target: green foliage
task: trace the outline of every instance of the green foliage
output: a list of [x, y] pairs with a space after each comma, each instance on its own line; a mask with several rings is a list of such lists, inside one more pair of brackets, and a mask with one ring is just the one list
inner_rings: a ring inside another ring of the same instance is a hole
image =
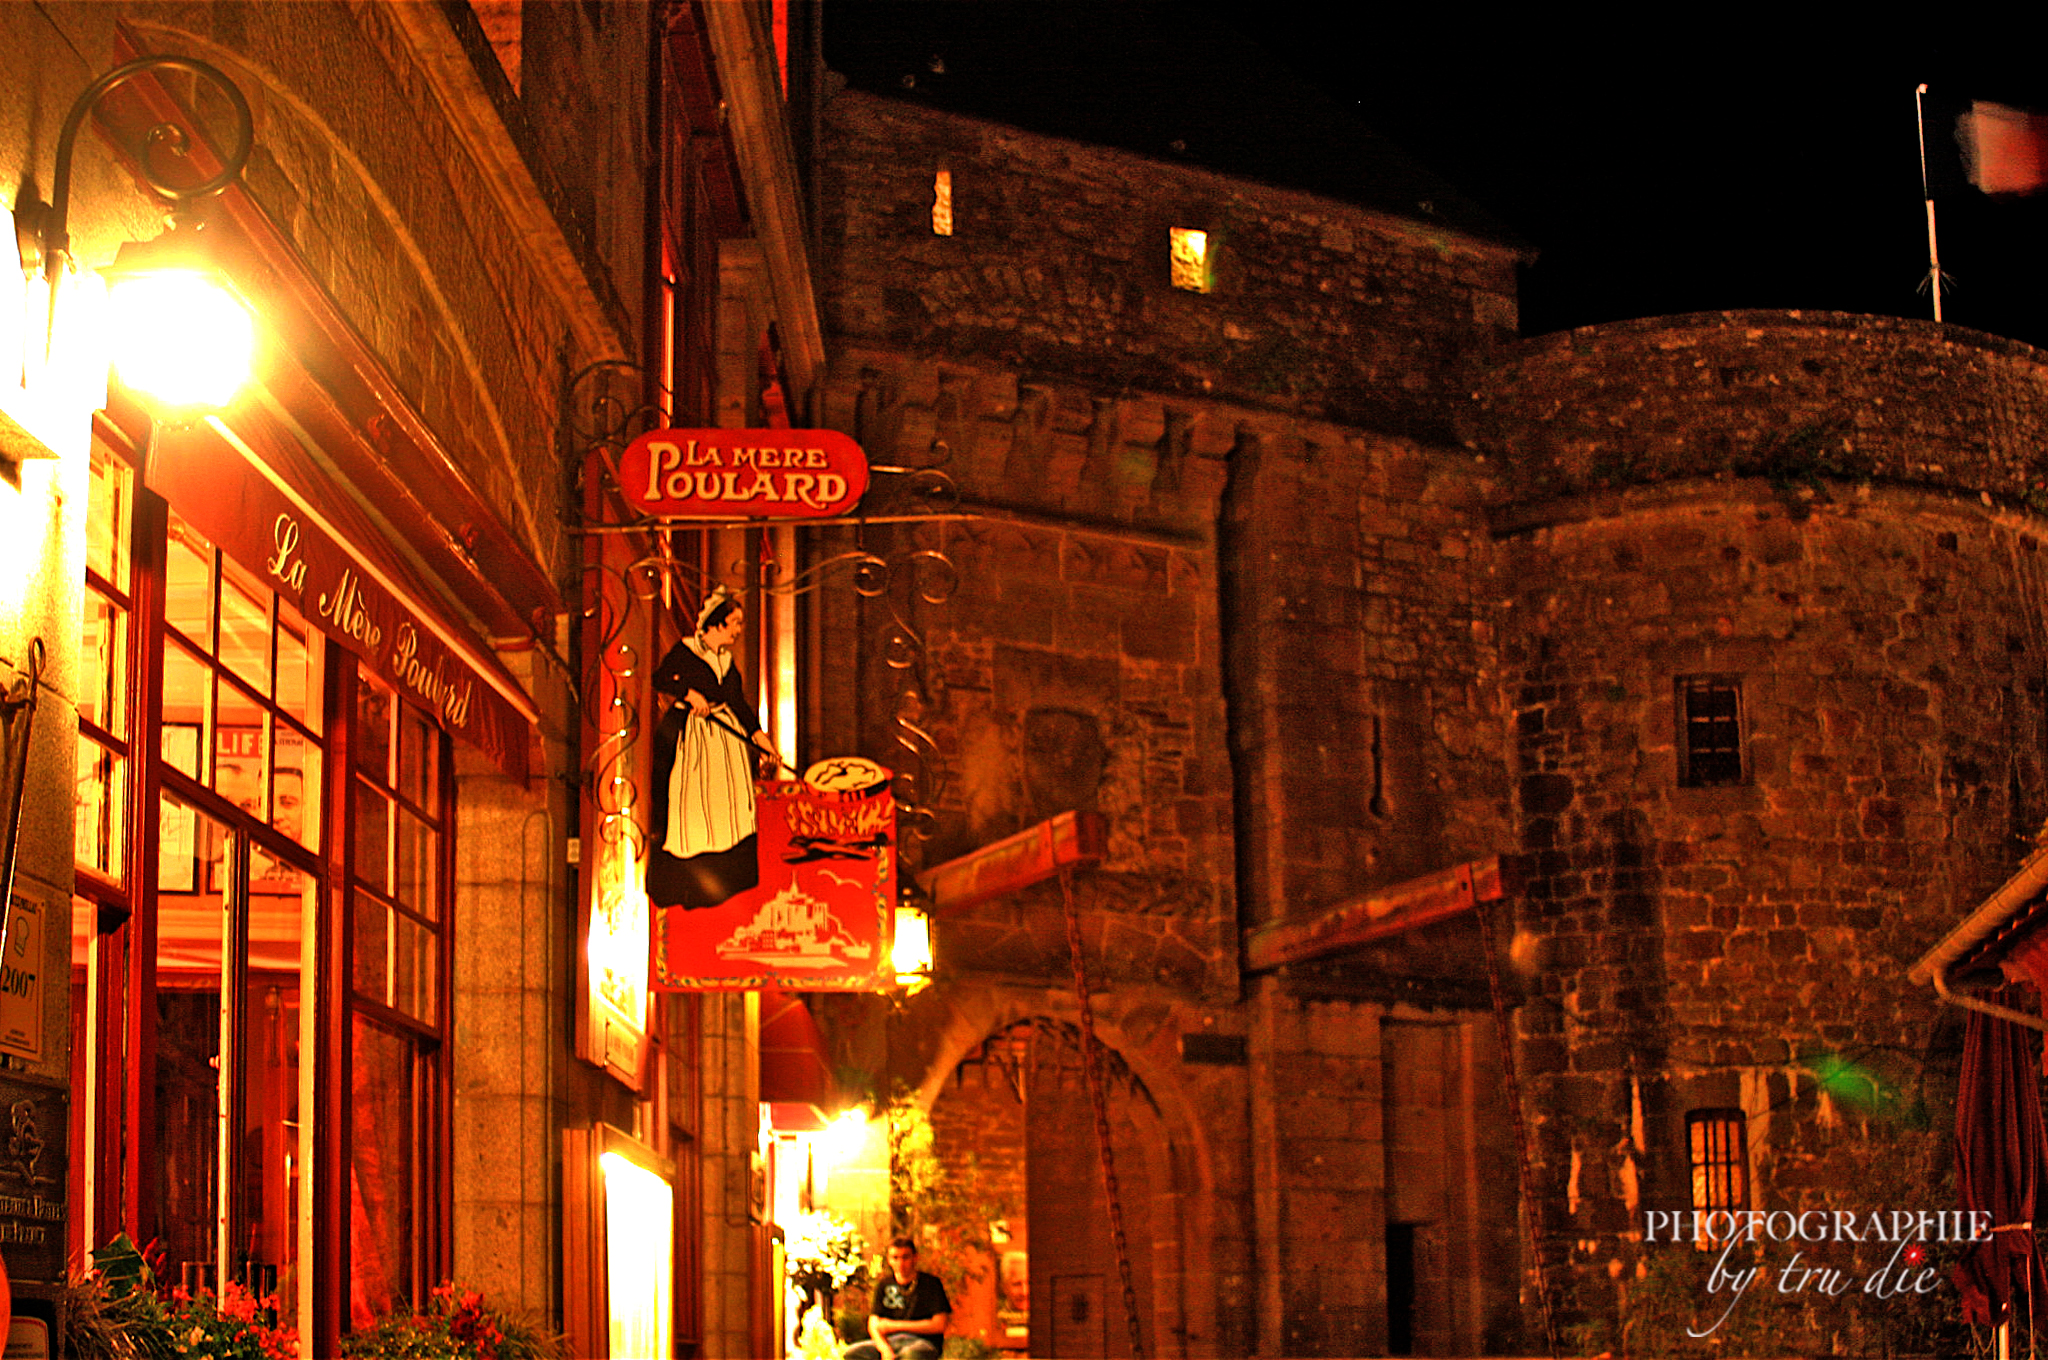
[[1002, 1353], [980, 1337], [954, 1334], [946, 1337], [942, 1355], [945, 1360], [993, 1360]]
[[567, 1356], [566, 1339], [532, 1321], [488, 1307], [481, 1293], [445, 1283], [431, 1290], [427, 1308], [420, 1313], [394, 1313], [343, 1339], [342, 1354], [352, 1360], [562, 1360]]
[[940, 1275], [953, 1289], [958, 1282], [979, 1280], [986, 1274], [995, 1252], [989, 1225], [1007, 1217], [1013, 1209], [993, 1190], [972, 1153], [938, 1154], [929, 1115], [910, 1098], [899, 1098], [888, 1107], [891, 1187], [892, 1232], [911, 1235], [919, 1241], [923, 1268]]
[[179, 1287], [162, 1296], [149, 1263], [124, 1232], [94, 1254], [95, 1271], [71, 1279], [60, 1305], [60, 1325], [65, 1353], [84, 1360], [289, 1360], [298, 1354], [298, 1337], [292, 1328], [280, 1325], [275, 1296], [258, 1297], [230, 1281], [217, 1296], [206, 1290], [193, 1295]]

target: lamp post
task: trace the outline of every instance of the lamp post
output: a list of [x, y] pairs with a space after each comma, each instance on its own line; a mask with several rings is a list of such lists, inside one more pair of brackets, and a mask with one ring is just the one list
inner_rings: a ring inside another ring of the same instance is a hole
[[47, 287], [46, 356], [56, 334], [59, 292], [71, 264], [69, 217], [73, 157], [77, 136], [86, 119], [114, 89], [144, 73], [186, 71], [206, 81], [224, 94], [234, 118], [233, 137], [218, 173], [184, 186], [163, 177], [157, 159], [164, 154], [182, 160], [191, 152], [190, 136], [174, 122], [156, 123], [131, 150], [151, 191], [173, 206], [168, 231], [151, 242], [125, 244], [107, 272], [116, 362], [124, 380], [168, 407], [188, 410], [224, 405], [246, 379], [253, 353], [254, 319], [209, 260], [204, 227], [181, 209], [221, 193], [238, 178], [253, 148], [253, 120], [247, 100], [233, 81], [211, 64], [188, 56], [158, 55], [127, 62], [96, 79], [74, 100], [59, 133], [51, 204], [43, 212], [18, 215], [17, 242], [25, 272], [41, 271]]

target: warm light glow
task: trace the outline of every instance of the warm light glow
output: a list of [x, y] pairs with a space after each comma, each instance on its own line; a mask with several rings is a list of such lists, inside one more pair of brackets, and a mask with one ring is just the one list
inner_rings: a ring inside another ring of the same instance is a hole
[[599, 1161], [605, 1182], [610, 1360], [669, 1360], [672, 1354], [670, 1293], [673, 1270], [673, 1189], [662, 1177], [617, 1152], [604, 1153]]
[[934, 235], [949, 236], [953, 234], [952, 180], [950, 170], [941, 169], [936, 172], [934, 183], [934, 198], [931, 218]]
[[865, 1107], [855, 1107], [838, 1115], [826, 1129], [816, 1136], [814, 1144], [818, 1160], [834, 1167], [849, 1162], [864, 1149], [867, 1140], [869, 1116]]
[[647, 1008], [650, 913], [637, 862], [615, 849], [616, 861], [603, 867], [592, 905], [587, 948], [592, 989], [629, 1025], [637, 1029], [643, 1024]]
[[897, 985], [914, 993], [929, 984], [933, 958], [929, 916], [913, 907], [898, 906], [894, 919], [894, 940], [891, 957]]
[[254, 320], [247, 308], [219, 284], [195, 270], [138, 274], [118, 280], [109, 291], [109, 326], [114, 365], [124, 383], [168, 406], [182, 408], [215, 408], [227, 405], [248, 379], [254, 356]]
[[1174, 288], [1205, 293], [1210, 290], [1207, 237], [1206, 231], [1180, 227], [1170, 228], [1171, 264], [1171, 283]]

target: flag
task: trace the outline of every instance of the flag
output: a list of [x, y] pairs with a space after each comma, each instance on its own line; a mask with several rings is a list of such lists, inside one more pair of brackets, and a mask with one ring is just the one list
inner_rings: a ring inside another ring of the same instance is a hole
[[2026, 195], [2048, 188], [2048, 116], [1978, 99], [1957, 120], [1957, 135], [1970, 183], [1987, 195]]

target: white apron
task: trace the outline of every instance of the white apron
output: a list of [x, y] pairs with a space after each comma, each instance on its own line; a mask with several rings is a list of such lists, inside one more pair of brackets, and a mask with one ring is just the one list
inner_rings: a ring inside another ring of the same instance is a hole
[[[707, 719], [690, 714], [686, 718], [671, 771], [668, 793], [669, 818], [664, 850], [682, 859], [726, 850], [756, 832], [753, 746]], [[686, 644], [710, 665], [721, 682], [733, 663], [730, 654], [700, 650], [693, 639]], [[711, 713], [736, 730], [743, 730], [724, 704], [711, 709]]]

